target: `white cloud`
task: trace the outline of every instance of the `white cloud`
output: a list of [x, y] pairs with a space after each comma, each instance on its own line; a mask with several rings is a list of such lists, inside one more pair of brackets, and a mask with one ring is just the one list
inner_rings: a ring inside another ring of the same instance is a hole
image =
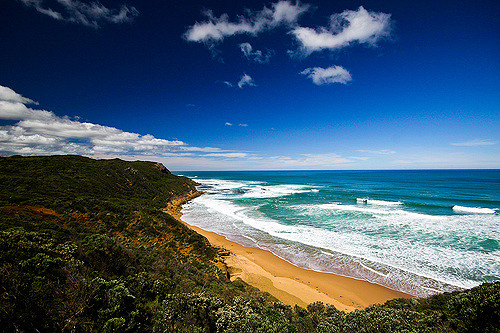
[[289, 156], [276, 156], [270, 157], [270, 161], [266, 163], [272, 168], [279, 169], [312, 169], [316, 168], [327, 169], [341, 165], [352, 163], [355, 161], [351, 159], [343, 157], [335, 153], [324, 153], [322, 154], [303, 154], [298, 157], [293, 158]]
[[451, 143], [451, 145], [458, 146], [470, 146], [468, 147], [475, 146], [484, 146], [495, 145], [497, 142], [487, 139], [476, 139], [468, 141], [455, 143]]
[[233, 124], [229, 122], [226, 122], [225, 125], [228, 126], [232, 126]]
[[253, 12], [248, 10], [244, 16], [239, 16], [237, 21], [230, 22], [228, 14], [223, 14], [219, 17], [215, 17], [211, 11], [206, 11], [205, 14], [209, 20], [204, 22], [197, 22], [187, 30], [184, 36], [188, 41], [199, 42], [210, 44], [221, 41], [226, 37], [232, 36], [238, 34], [248, 34], [255, 35], [263, 31], [274, 28], [280, 25], [291, 25], [295, 24], [299, 16], [308, 10], [309, 6], [298, 3], [293, 4], [289, 1], [280, 1], [271, 5], [271, 8], [265, 7], [262, 10]]
[[237, 126], [244, 127], [248, 127], [248, 124], [242, 123], [241, 123]]
[[233, 153], [215, 153], [205, 154], [204, 157], [217, 157], [234, 158], [242, 158], [248, 156], [248, 154], [246, 153], [235, 152]]
[[0, 86], [0, 119], [18, 121], [12, 125], [0, 126], [0, 155], [19, 154], [80, 154], [84, 155], [101, 154], [113, 154], [128, 155], [133, 154], [145, 156], [186, 156], [219, 153], [237, 153], [223, 150], [215, 147], [199, 147], [191, 146], [178, 139], [170, 140], [160, 139], [148, 134], [144, 135], [130, 132], [126, 132], [116, 128], [82, 121], [78, 118], [60, 117], [49, 111], [32, 109], [18, 101], [31, 104], [31, 99], [25, 98], [6, 87]]
[[332, 66], [327, 68], [316, 67], [303, 70], [300, 74], [305, 75], [312, 79], [313, 83], [317, 85], [322, 85], [326, 84], [339, 83], [345, 84], [353, 79], [350, 74], [347, 70], [340, 66]]
[[101, 23], [105, 22], [112, 23], [120, 23], [131, 22], [139, 13], [135, 7], [130, 7], [126, 5], [122, 5], [119, 9], [110, 9], [97, 2], [86, 3], [79, 0], [57, 0], [57, 7], [61, 9], [60, 11], [55, 10], [45, 6], [45, 0], [19, 0], [26, 6], [34, 8], [39, 12], [58, 20], [80, 24], [95, 28], [99, 28]]
[[381, 149], [383, 150], [356, 150], [359, 152], [372, 154], [381, 155], [392, 155], [396, 153], [396, 151], [385, 149]]
[[347, 10], [339, 14], [331, 15], [329, 27], [321, 27], [318, 29], [314, 29], [306, 27], [297, 27], [291, 32], [300, 43], [303, 51], [307, 54], [325, 49], [334, 50], [349, 46], [353, 43], [366, 44], [375, 45], [377, 41], [390, 35], [391, 25], [390, 14], [373, 12], [365, 10], [361, 5], [357, 11]]
[[182, 146], [178, 148], [178, 149], [182, 151], [191, 151], [208, 153], [215, 152], [223, 152], [223, 150], [219, 148], [215, 147], [202, 147], [186, 146]]
[[227, 85], [229, 87], [233, 87], [233, 84], [232, 83], [228, 81], [224, 81], [223, 83]]
[[270, 58], [271, 56], [271, 52], [267, 52], [265, 55], [261, 50], [253, 50], [253, 48], [250, 43], [242, 43], [239, 45], [240, 49], [246, 58], [249, 60], [255, 61], [255, 62], [263, 64], [265, 63], [269, 63]]
[[337, 154], [333, 153], [326, 153], [324, 154], [303, 154], [305, 157], [303, 161], [306, 165], [334, 165], [339, 164], [350, 163], [354, 162], [351, 159], [343, 157]]
[[245, 73], [241, 76], [241, 77], [239, 82], [237, 84], [239, 88], [243, 88], [245, 85], [252, 86], [256, 86], [256, 85], [252, 77], [251, 77]]
[[10, 88], [2, 86], [0, 86], [0, 101], [4, 101], [13, 103], [30, 104], [39, 104], [28, 98], [26, 98], [16, 92]]
[[302, 5], [297, 1], [294, 6], [290, 1], [280, 1], [272, 5], [273, 9], [273, 19], [272, 21], [276, 24], [281, 22], [285, 22], [289, 24], [294, 23], [298, 20], [298, 17], [309, 9], [310, 5]]

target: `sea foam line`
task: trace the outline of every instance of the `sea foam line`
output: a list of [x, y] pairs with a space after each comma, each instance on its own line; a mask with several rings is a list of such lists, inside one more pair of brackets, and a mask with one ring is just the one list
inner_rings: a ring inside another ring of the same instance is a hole
[[[202, 196], [194, 200], [205, 206], [263, 232], [271, 236], [290, 241], [338, 252], [344, 255], [360, 258], [383, 266], [395, 268], [404, 272], [424, 276], [428, 279], [452, 285], [463, 287], [469, 287], [478, 284], [466, 278], [454, 277], [445, 273], [442, 267], [436, 271], [429, 268], [430, 262], [437, 262], [438, 258], [442, 258], [444, 248], [421, 248], [420, 251], [429, 252], [422, 255], [416, 255], [414, 246], [408, 243], [395, 240], [385, 239], [376, 240], [369, 236], [356, 233], [340, 233], [322, 230], [308, 226], [286, 226], [275, 221], [266, 219], [265, 220], [252, 218], [246, 215], [249, 207], [244, 208], [224, 200], [211, 199], [206, 196]], [[406, 261], [401, 261], [401, 252], [405, 252], [404, 258], [413, 258], [411, 268]], [[373, 241], [383, 247], [373, 252]], [[464, 261], [474, 261], [465, 254]], [[398, 249], [398, 256], [389, 249]], [[453, 258], [458, 258], [458, 253], [449, 255]], [[403, 284], [405, 278], [401, 276]], [[452, 261], [452, 266], [457, 263]], [[422, 262], [419, 258], [424, 259]]]
[[241, 182], [237, 181], [231, 181], [215, 179], [198, 179], [197, 181], [203, 186], [211, 188], [208, 192], [212, 194], [217, 194], [217, 191], [224, 195], [224, 191], [233, 190], [241, 190], [241, 193], [235, 193], [240, 195], [241, 198], [269, 198], [285, 196], [301, 193], [311, 192], [310, 186], [304, 185], [292, 184], [270, 185], [262, 182], [250, 181]]
[[358, 198], [356, 199], [357, 203], [361, 203], [373, 205], [384, 206], [396, 206], [403, 205], [403, 202], [397, 201], [395, 202], [391, 201], [377, 200], [365, 198]]
[[496, 212], [496, 210], [495, 209], [476, 207], [468, 207], [455, 205], [452, 208], [454, 211], [464, 213], [483, 214], [495, 214]]

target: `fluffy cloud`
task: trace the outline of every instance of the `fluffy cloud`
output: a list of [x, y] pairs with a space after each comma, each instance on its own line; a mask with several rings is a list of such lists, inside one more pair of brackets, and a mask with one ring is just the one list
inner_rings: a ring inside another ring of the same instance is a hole
[[[191, 146], [179, 140], [170, 140], [160, 139], [148, 134], [144, 135], [125, 131], [112, 127], [81, 121], [67, 117], [60, 117], [49, 111], [33, 109], [22, 103], [33, 103], [33, 101], [18, 94], [9, 88], [0, 86], [0, 120], [16, 121], [16, 124], [0, 126], [0, 155], [19, 154], [82, 154], [86, 155], [107, 154], [154, 156], [191, 156], [193, 151], [200, 156], [229, 153], [236, 154], [236, 152], [227, 151], [214, 147], [197, 147]], [[239, 154], [231, 157], [243, 156]]]
[[241, 77], [238, 83], [237, 84], [239, 88], [243, 88], [245, 85], [252, 86], [256, 86], [256, 85], [252, 77], [245, 73], [241, 76]]
[[200, 42], [210, 44], [221, 41], [226, 37], [241, 34], [248, 34], [255, 35], [263, 31], [274, 28], [280, 25], [291, 25], [295, 24], [299, 16], [308, 10], [309, 6], [298, 3], [293, 4], [289, 1], [280, 1], [271, 5], [271, 8], [265, 7], [260, 11], [253, 12], [248, 10], [246, 16], [239, 16], [237, 21], [231, 22], [227, 14], [223, 14], [219, 17], [215, 17], [211, 11], [205, 11], [208, 20], [204, 22], [197, 22], [187, 30], [184, 36], [187, 41]]
[[206, 154], [203, 156], [208, 157], [217, 157], [234, 158], [240, 158], [248, 156], [248, 154], [246, 153], [241, 153], [236, 152], [232, 153], [214, 153]]
[[80, 24], [95, 28], [99, 28], [100, 24], [104, 22], [111, 23], [120, 23], [131, 22], [139, 13], [134, 7], [130, 7], [126, 5], [122, 5], [119, 9], [110, 9], [97, 2], [88, 3], [88, 4], [78, 0], [58, 0], [52, 1], [56, 6], [57, 10], [49, 8], [45, 5], [46, 0], [19, 0], [26, 6], [34, 8], [39, 12], [58, 20]]
[[269, 63], [269, 61], [271, 56], [271, 52], [267, 52], [266, 54], [259, 50], [253, 50], [253, 48], [250, 43], [243, 43], [239, 45], [241, 50], [246, 58], [255, 62], [263, 64], [265, 63]]
[[305, 75], [310, 78], [311, 78], [314, 84], [319, 85], [338, 83], [346, 84], [348, 82], [352, 80], [352, 78], [350, 74], [347, 70], [340, 66], [331, 66], [333, 67], [323, 68], [319, 67], [311, 68], [307, 68], [299, 74]]
[[[228, 81], [224, 81], [223, 83], [229, 87], [234, 87], [235, 85], [239, 87], [239, 88], [243, 88], [245, 86], [256, 86], [256, 85], [252, 77], [249, 75], [245, 73], [241, 75], [240, 80], [236, 83], [234, 84]], [[228, 124], [227, 122], [226, 125]]]
[[[334, 153], [320, 154], [305, 154], [294, 157], [284, 156], [268, 157], [253, 153], [222, 149], [217, 147], [196, 147], [179, 140], [167, 140], [125, 131], [112, 127], [81, 121], [77, 118], [61, 117], [50, 111], [33, 109], [25, 105], [34, 102], [16, 93], [11, 89], [0, 86], [0, 121], [12, 124], [0, 126], [0, 156], [5, 155], [20, 154], [24, 155], [69, 154], [90, 155], [96, 158], [120, 158], [128, 160], [140, 160], [160, 161], [173, 170], [210, 170], [225, 169], [240, 170], [253, 169], [257, 170], [270, 169], [326, 169], [353, 165], [357, 158], [346, 158]], [[238, 126], [246, 127], [248, 125], [241, 122]]]
[[225, 125], [228, 126], [232, 126], [233, 124], [229, 122], [226, 122]]
[[39, 104], [28, 98], [26, 98], [17, 93], [13, 90], [10, 88], [2, 86], [0, 86], [0, 101], [11, 102], [11, 103], [32, 104]]
[[497, 143], [494, 141], [492, 141], [488, 139], [476, 139], [468, 141], [455, 143], [451, 143], [451, 145], [458, 146], [470, 146], [468, 147], [475, 146], [485, 146], [494, 145]]
[[306, 27], [298, 27], [292, 30], [292, 34], [300, 43], [303, 50], [307, 54], [325, 49], [334, 50], [349, 46], [350, 44], [355, 43], [375, 45], [377, 41], [390, 35], [391, 22], [390, 18], [391, 14], [371, 12], [366, 10], [361, 6], [357, 11], [347, 10], [339, 14], [331, 15], [329, 27], [322, 27], [318, 29], [314, 29]]

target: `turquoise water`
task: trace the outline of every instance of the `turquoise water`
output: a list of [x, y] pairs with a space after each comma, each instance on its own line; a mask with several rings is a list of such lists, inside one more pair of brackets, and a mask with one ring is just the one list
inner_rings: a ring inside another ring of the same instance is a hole
[[475, 286], [483, 282], [500, 280], [500, 170], [433, 170], [429, 171], [301, 171], [259, 172], [189, 172], [181, 173], [200, 183], [199, 189], [206, 193], [183, 207], [183, 219], [189, 223], [225, 236], [230, 240], [246, 245], [266, 249], [298, 266], [320, 271], [329, 272], [366, 280], [415, 295], [421, 296]]

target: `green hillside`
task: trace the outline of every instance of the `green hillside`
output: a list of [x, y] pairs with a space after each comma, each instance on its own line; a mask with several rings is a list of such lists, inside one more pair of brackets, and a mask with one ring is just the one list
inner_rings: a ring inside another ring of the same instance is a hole
[[0, 330], [7, 332], [303, 332], [499, 332], [500, 283], [488, 284], [467, 291], [440, 295], [427, 299], [395, 300], [360, 311], [345, 313], [319, 303], [314, 303], [305, 308], [285, 306], [268, 294], [260, 292], [239, 280], [232, 282], [227, 278], [222, 259], [208, 241], [163, 211], [171, 201], [196, 195], [195, 183], [187, 178], [174, 176], [161, 164], [149, 162], [128, 162], [120, 160], [95, 160], [79, 156], [13, 157], [0, 158]]

